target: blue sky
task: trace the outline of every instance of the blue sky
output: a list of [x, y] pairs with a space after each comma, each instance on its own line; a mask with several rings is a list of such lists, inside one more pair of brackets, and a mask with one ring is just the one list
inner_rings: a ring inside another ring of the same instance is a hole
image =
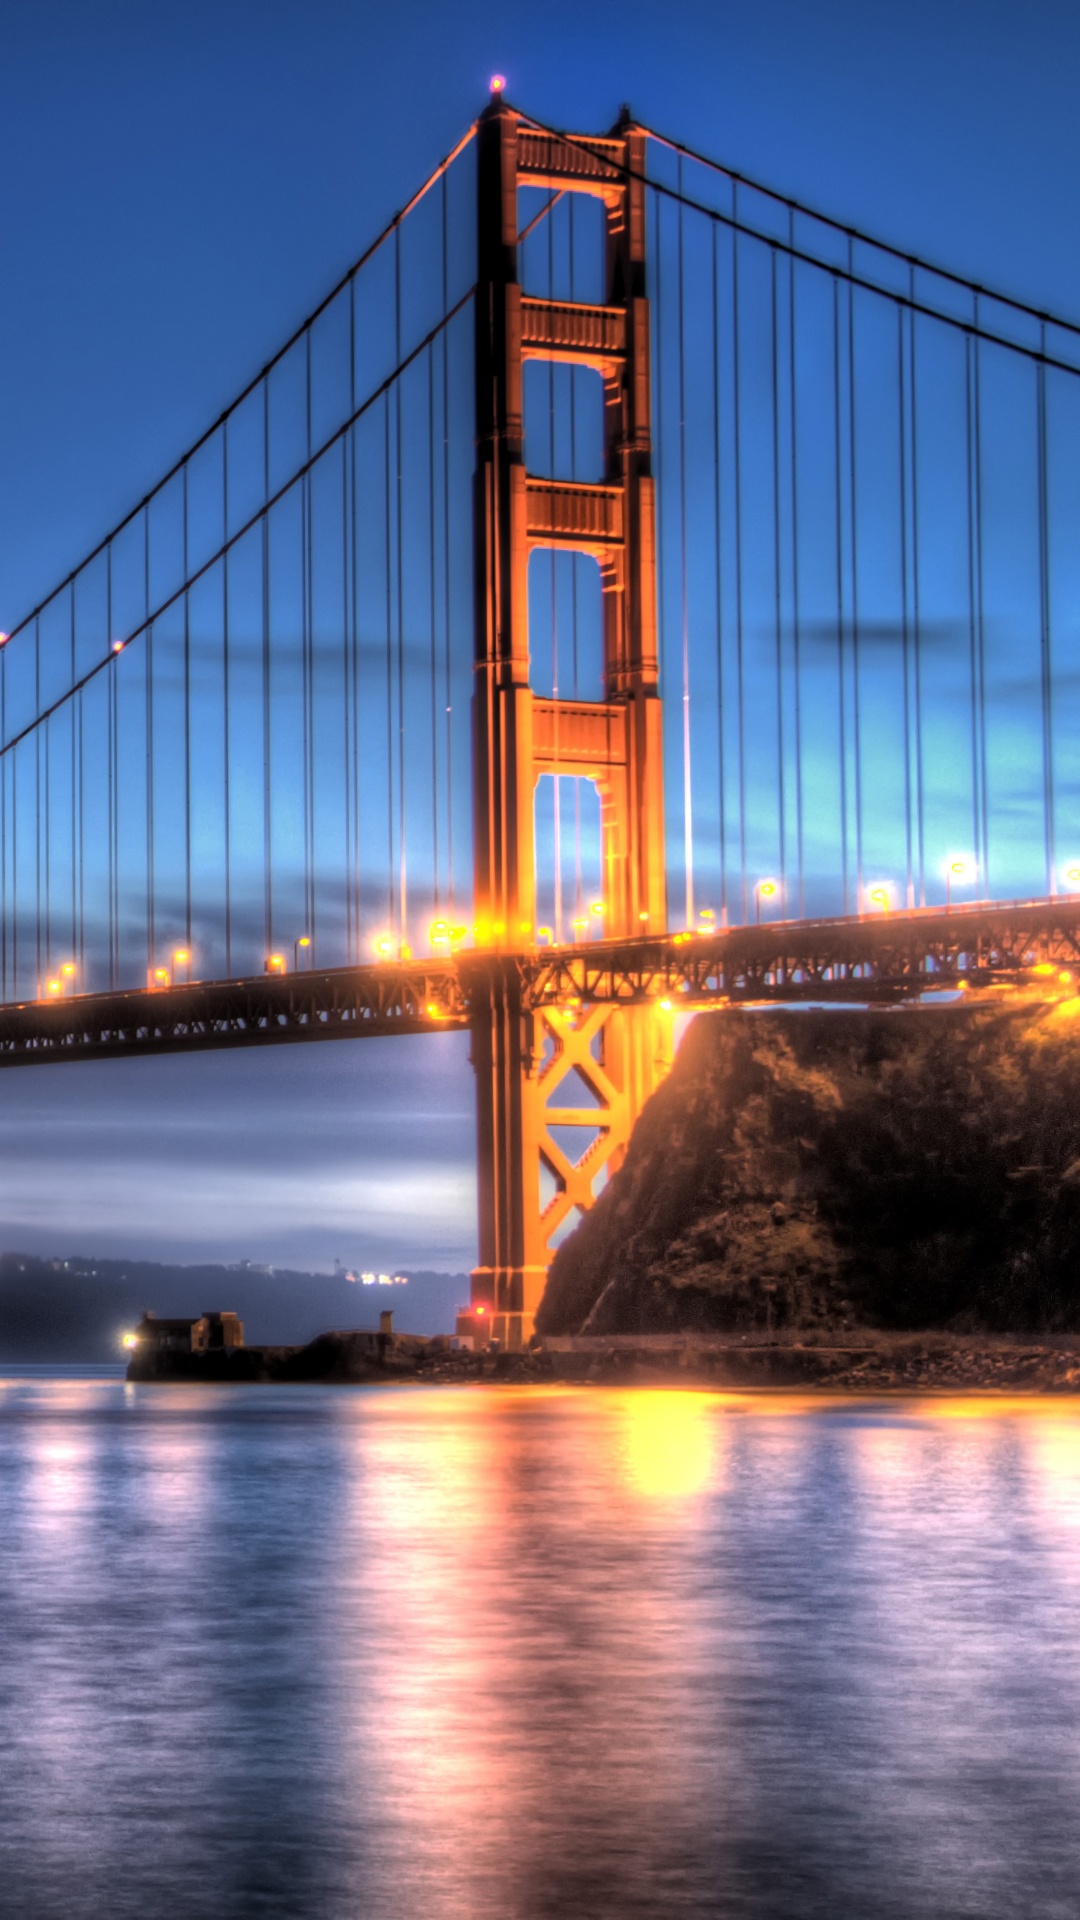
[[[174, 6], [143, 0], [39, 0], [0, 8], [0, 51], [5, 71], [4, 286], [0, 317], [0, 625], [9, 626], [132, 504], [260, 366], [456, 138], [484, 101], [489, 73], [504, 71], [512, 98], [542, 118], [587, 130], [608, 126], [624, 99], [643, 118], [741, 169], [904, 247], [1056, 311], [1080, 318], [1080, 129], [1074, 109], [1080, 18], [1071, 6], [915, 0], [901, 9], [872, 2], [604, 6], [591, 0], [514, 13], [504, 6], [219, 0]], [[324, 1266], [333, 1258], [460, 1267], [472, 1258], [471, 1089], [464, 1042], [446, 1035], [438, 1043], [371, 1043], [220, 1058], [13, 1071], [0, 1077], [0, 1240], [36, 1249], [258, 1258]]]

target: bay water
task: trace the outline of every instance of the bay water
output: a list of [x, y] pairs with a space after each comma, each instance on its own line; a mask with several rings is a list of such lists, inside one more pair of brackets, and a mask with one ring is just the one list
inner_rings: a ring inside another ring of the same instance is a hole
[[415, 1920], [607, 1920], [619, 1916], [888, 1920], [1073, 1920], [1080, 1911], [1080, 1403], [1067, 1399], [852, 1399], [615, 1389], [127, 1386], [117, 1375], [26, 1370], [0, 1373], [0, 1915], [27, 1920]]

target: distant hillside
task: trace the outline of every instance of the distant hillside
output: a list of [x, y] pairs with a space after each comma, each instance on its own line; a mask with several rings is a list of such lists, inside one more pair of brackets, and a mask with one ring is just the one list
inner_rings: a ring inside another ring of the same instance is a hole
[[1080, 1023], [1075, 998], [1053, 1006], [1024, 1002], [891, 1012], [749, 1013], [699, 1017], [688, 1032], [673, 1070], [637, 1122], [625, 1162], [553, 1263], [537, 1322], [541, 1333], [637, 1333], [676, 1330], [833, 1332], [854, 1326], [1030, 1333], [1080, 1329]]
[[148, 1308], [160, 1315], [195, 1315], [207, 1309], [228, 1309], [240, 1313], [248, 1341], [271, 1344], [305, 1343], [324, 1330], [375, 1326], [380, 1309], [393, 1308], [398, 1331], [425, 1334], [453, 1331], [455, 1309], [469, 1298], [469, 1276], [426, 1271], [407, 1274], [407, 1285], [369, 1286], [332, 1274], [217, 1266], [187, 1266], [75, 1256], [50, 1260], [13, 1252], [0, 1255], [0, 1363], [97, 1363], [122, 1359], [119, 1337]]

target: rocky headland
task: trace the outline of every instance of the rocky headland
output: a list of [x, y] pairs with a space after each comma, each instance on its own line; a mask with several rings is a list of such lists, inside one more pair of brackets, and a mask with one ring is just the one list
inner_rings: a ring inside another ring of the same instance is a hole
[[676, 1370], [721, 1383], [1077, 1388], [1080, 1376], [1080, 1001], [1006, 1003], [895, 1011], [750, 1012], [698, 1017], [684, 1038], [674, 1069], [639, 1118], [624, 1164], [555, 1258], [537, 1324], [560, 1372], [595, 1378]]

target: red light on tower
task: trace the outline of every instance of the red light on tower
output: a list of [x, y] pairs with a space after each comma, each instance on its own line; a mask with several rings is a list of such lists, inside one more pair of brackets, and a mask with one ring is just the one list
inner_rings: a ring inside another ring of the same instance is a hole
[[506, 79], [504, 75], [497, 73], [491, 76], [489, 84], [489, 89], [491, 94], [496, 97], [504, 91], [506, 86]]

